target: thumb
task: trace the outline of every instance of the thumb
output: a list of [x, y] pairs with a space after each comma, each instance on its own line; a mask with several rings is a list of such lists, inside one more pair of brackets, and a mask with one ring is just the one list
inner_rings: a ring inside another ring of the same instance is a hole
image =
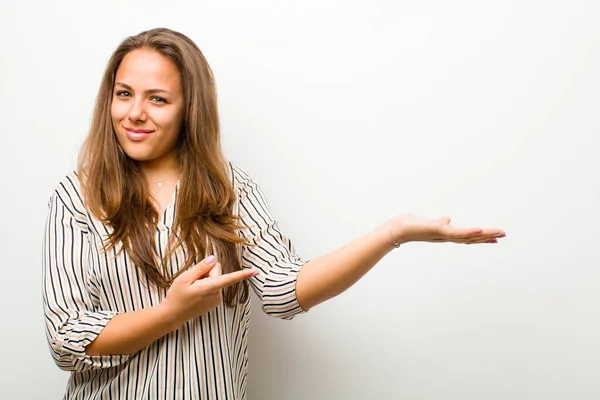
[[445, 224], [450, 224], [451, 220], [451, 218], [447, 217], [440, 217], [442, 218], [438, 218], [437, 221], [442, 223]]
[[190, 284], [206, 275], [208, 273], [215, 267], [216, 263], [216, 259], [214, 255], [211, 255], [200, 262], [191, 267], [187, 272], [186, 270], [187, 280]]

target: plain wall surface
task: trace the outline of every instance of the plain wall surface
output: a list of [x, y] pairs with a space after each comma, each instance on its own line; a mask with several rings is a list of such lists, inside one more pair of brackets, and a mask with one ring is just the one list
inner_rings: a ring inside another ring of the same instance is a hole
[[267, 318], [254, 301], [251, 331], [248, 398], [252, 400], [349, 399], [469, 400], [532, 399], [600, 399], [600, 256], [599, 249], [600, 150], [600, 3], [593, 1], [315, 1], [156, 1], [48, 2], [39, 0], [2, 2], [0, 6], [1, 59], [0, 88], [2, 197], [0, 292], [0, 399], [61, 399], [68, 375], [54, 365], [46, 344], [41, 299], [41, 244], [49, 197], [59, 180], [75, 167], [77, 152], [87, 133], [97, 89], [108, 57], [123, 38], [160, 25], [186, 33], [201, 47], [216, 75], [225, 155], [255, 177], [262, 186], [281, 227], [304, 258], [311, 259], [351, 241], [403, 211], [431, 218], [449, 215], [457, 226], [500, 227], [509, 235], [500, 244], [472, 246], [410, 243], [392, 252], [348, 292], [289, 322]]

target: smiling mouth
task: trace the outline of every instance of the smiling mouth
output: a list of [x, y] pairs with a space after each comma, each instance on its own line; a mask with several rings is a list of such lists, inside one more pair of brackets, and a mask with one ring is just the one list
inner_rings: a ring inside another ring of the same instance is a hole
[[137, 133], [150, 133], [153, 131], [151, 130], [140, 129], [128, 128], [123, 128], [126, 130], [130, 132]]
[[141, 141], [148, 137], [153, 131], [152, 130], [136, 129], [129, 128], [125, 128], [126, 134], [129, 139], [133, 141]]

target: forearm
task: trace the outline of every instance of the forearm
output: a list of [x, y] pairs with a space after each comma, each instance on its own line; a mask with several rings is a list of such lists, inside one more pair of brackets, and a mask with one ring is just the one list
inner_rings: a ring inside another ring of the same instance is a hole
[[297, 278], [296, 287], [296, 295], [298, 303], [303, 310], [307, 310], [341, 293], [350, 287], [362, 277], [388, 253], [393, 249], [393, 243], [387, 225], [382, 225], [375, 230], [332, 252], [319, 257], [306, 263], [301, 269]]
[[162, 305], [130, 312], [119, 314], [112, 318], [95, 340], [86, 347], [86, 354], [94, 356], [100, 355], [133, 354], [160, 338], [179, 327], [179, 323], [173, 318], [169, 314]]

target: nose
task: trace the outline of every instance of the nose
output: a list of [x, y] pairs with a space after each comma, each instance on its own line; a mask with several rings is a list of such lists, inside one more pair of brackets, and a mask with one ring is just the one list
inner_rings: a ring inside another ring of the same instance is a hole
[[132, 100], [128, 115], [128, 119], [132, 122], [145, 122], [146, 118], [146, 112], [144, 103], [142, 99], [138, 98], [133, 101]]

